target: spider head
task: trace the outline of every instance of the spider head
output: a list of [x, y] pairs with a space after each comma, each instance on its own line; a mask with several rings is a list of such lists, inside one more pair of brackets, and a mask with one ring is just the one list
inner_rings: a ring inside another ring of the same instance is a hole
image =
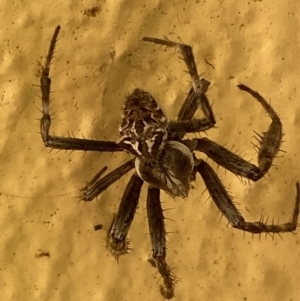
[[125, 102], [122, 123], [119, 129], [121, 137], [117, 143], [125, 149], [129, 151], [136, 156], [144, 158], [148, 160], [153, 160], [157, 158], [167, 139], [167, 119], [162, 111], [154, 99], [149, 93], [139, 89], [135, 89], [127, 98]]
[[190, 183], [194, 178], [194, 167], [195, 163], [193, 155], [189, 148], [183, 144], [177, 141], [169, 141], [165, 143], [164, 147], [159, 156], [158, 160], [152, 161], [148, 161], [143, 158], [137, 157], [135, 160], [135, 169], [140, 178], [151, 185], [160, 189], [166, 192], [173, 197], [177, 197], [179, 196], [184, 198], [188, 196], [189, 191], [191, 187]]

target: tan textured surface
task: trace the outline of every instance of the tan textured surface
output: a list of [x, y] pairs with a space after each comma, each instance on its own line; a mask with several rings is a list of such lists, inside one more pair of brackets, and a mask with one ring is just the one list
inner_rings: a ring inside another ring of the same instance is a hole
[[[272, 104], [282, 118], [285, 133], [284, 156], [277, 159], [268, 177], [256, 184], [244, 185], [233, 175], [220, 169], [218, 173], [238, 202], [247, 220], [257, 220], [261, 214], [277, 217], [283, 222], [289, 219], [295, 196], [295, 181], [300, 180], [298, 147], [300, 136], [299, 130], [300, 96], [296, 88], [299, 84], [300, 63], [299, 6], [298, 1], [232, 1], [149, 1], [154, 4], [143, 4], [133, 1], [72, 1], [68, 4], [57, 5], [52, 2], [1, 1], [1, 48], [0, 159], [1, 163], [0, 182], [0, 241], [0, 300], [70, 300], [74, 301], [131, 300], [161, 300], [158, 290], [158, 276], [146, 260], [150, 250], [145, 208], [145, 189], [130, 233], [133, 249], [131, 254], [120, 259], [119, 266], [104, 248], [105, 232], [116, 209], [126, 183], [126, 177], [106, 191], [98, 201], [85, 205], [72, 198], [80, 187], [108, 162], [111, 169], [125, 160], [128, 156], [48, 152], [43, 146], [39, 134], [40, 105], [38, 83], [39, 64], [57, 24], [63, 26], [52, 71], [54, 98], [52, 109], [55, 118], [52, 129], [58, 135], [65, 135], [69, 132], [99, 139], [117, 139], [121, 107], [124, 96], [136, 87], [142, 87], [154, 95], [169, 117], [175, 117], [189, 87], [189, 77], [183, 71], [185, 67], [175, 52], [140, 42], [143, 36], [166, 37], [193, 45], [199, 69], [212, 83], [209, 98], [213, 104], [219, 127], [208, 132], [208, 136], [241, 152], [248, 159], [256, 162], [253, 147], [253, 130], [260, 132], [268, 127], [269, 118], [254, 100], [236, 89], [236, 84], [242, 82], [261, 92]], [[174, 209], [167, 211], [169, 236], [168, 261], [181, 280], [176, 287], [176, 300], [299, 300], [300, 256], [299, 234], [265, 239], [251, 236], [226, 226], [226, 219], [220, 218], [214, 205], [203, 191], [203, 183], [198, 179], [197, 186], [188, 199], [174, 201], [163, 194], [164, 207]], [[102, 8], [96, 17], [88, 18], [82, 11], [97, 4]], [[35, 258], [39, 250], [50, 251], [51, 257]], [[104, 224], [104, 230], [94, 233], [93, 226], [98, 223]], [[113, 62], [108, 55], [113, 48], [117, 55]], [[205, 63], [205, 59], [214, 65], [215, 70]]]

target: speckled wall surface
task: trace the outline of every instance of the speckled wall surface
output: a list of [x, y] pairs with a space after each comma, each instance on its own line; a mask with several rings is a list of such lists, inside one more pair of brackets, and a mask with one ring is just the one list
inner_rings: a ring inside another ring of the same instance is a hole
[[[96, 201], [85, 204], [76, 199], [77, 189], [82, 187], [105, 165], [112, 169], [129, 158], [126, 154], [111, 154], [50, 152], [44, 147], [39, 133], [40, 103], [39, 78], [40, 66], [56, 25], [62, 26], [55, 59], [51, 70], [53, 97], [51, 106], [53, 114], [52, 131], [57, 135], [73, 135], [113, 140], [118, 138], [118, 129], [124, 96], [138, 86], [153, 94], [169, 118], [175, 118], [190, 86], [190, 77], [184, 72], [186, 68], [174, 50], [141, 42], [143, 36], [166, 37], [192, 45], [200, 73], [213, 83], [208, 94], [218, 121], [217, 127], [206, 133], [210, 138], [228, 146], [255, 164], [256, 153], [252, 146], [254, 133], [266, 130], [271, 120], [256, 101], [236, 88], [236, 84], [244, 83], [264, 95], [281, 117], [285, 133], [282, 156], [276, 159], [269, 175], [257, 183], [244, 184], [234, 175], [219, 168], [218, 174], [235, 199], [247, 220], [256, 221], [263, 215], [284, 222], [290, 219], [296, 192], [295, 181], [300, 180], [298, 147], [300, 139], [300, 95], [298, 91], [300, 68], [299, 4], [297, 0], [283, 1], [148, 1], [147, 5], [139, 1], [117, 1], [66, 1], [64, 5], [54, 1], [1, 1], [0, 8], [1, 17], [0, 120], [0, 300], [98, 301], [107, 300], [161, 300], [158, 287], [159, 276], [146, 260], [151, 249], [147, 225], [145, 205], [146, 186], [144, 187], [138, 211], [129, 234], [133, 250], [130, 254], [121, 258], [118, 264], [105, 248], [105, 235], [129, 177], [123, 178], [110, 188]], [[180, 280], [176, 286], [176, 300], [208, 300], [212, 301], [237, 300], [300, 300], [300, 253], [299, 234], [261, 238], [230, 228], [204, 190], [203, 182], [199, 177], [189, 198], [174, 200], [162, 193], [163, 205], [166, 211], [169, 246], [167, 260]], [[84, 12], [92, 7], [99, 7], [94, 17]], [[36, 257], [41, 252], [49, 252], [51, 257]], [[104, 229], [95, 232], [93, 227], [101, 223]]]

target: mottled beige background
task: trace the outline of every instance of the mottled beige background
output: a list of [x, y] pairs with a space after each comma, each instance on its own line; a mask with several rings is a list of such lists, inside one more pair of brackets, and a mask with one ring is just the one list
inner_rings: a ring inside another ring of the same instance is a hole
[[[184, 72], [186, 68], [175, 51], [140, 42], [143, 36], [163, 37], [193, 45], [199, 71], [212, 82], [209, 98], [213, 105], [219, 126], [207, 133], [209, 137], [233, 149], [255, 163], [256, 154], [251, 144], [254, 140], [253, 131], [263, 132], [271, 121], [257, 102], [249, 96], [237, 90], [236, 84], [242, 82], [257, 90], [270, 101], [282, 119], [286, 136], [283, 148], [286, 152], [279, 158], [268, 176], [256, 184], [244, 184], [233, 175], [220, 168], [218, 174], [239, 203], [239, 207], [249, 221], [257, 220], [262, 215], [279, 218], [282, 223], [290, 218], [295, 196], [295, 181], [300, 180], [298, 147], [300, 139], [300, 95], [298, 91], [300, 68], [299, 1], [277, 1], [196, 1], [141, 1], [133, 0], [111, 1], [67, 1], [62, 5], [55, 1], [3, 1], [0, 5], [1, 20], [0, 117], [0, 192], [0, 300], [100, 301], [105, 300], [162, 300], [158, 290], [158, 275], [146, 260], [151, 248], [148, 233], [145, 206], [145, 185], [138, 210], [130, 232], [133, 250], [130, 255], [121, 258], [119, 266], [105, 248], [105, 235], [113, 214], [116, 210], [129, 176], [125, 177], [107, 190], [98, 200], [88, 204], [77, 203], [76, 189], [81, 187], [100, 169], [107, 164], [111, 169], [128, 159], [128, 155], [112, 154], [49, 152], [43, 145], [39, 134], [40, 102], [39, 79], [40, 65], [56, 25], [60, 24], [62, 28], [51, 74], [53, 82], [53, 131], [58, 135], [72, 134], [100, 139], [117, 139], [121, 108], [125, 95], [136, 87], [144, 88], [153, 94], [169, 118], [175, 118], [190, 86], [190, 77]], [[204, 189], [200, 177], [188, 199], [175, 201], [163, 194], [164, 207], [172, 210], [166, 211], [169, 238], [168, 261], [181, 281], [176, 286], [176, 300], [265, 300], [300, 301], [300, 254], [299, 233], [264, 238], [233, 230], [220, 215]], [[95, 6], [100, 8], [95, 17], [87, 16], [84, 11]], [[51, 257], [35, 258], [41, 250], [50, 252]], [[95, 232], [93, 226], [102, 223], [103, 230]]]

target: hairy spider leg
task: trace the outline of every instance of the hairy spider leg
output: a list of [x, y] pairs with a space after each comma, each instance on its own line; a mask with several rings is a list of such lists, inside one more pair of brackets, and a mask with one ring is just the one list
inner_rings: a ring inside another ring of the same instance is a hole
[[[40, 121], [41, 135], [45, 146], [55, 149], [68, 150], [94, 151], [103, 152], [109, 152], [124, 151], [124, 149], [112, 141], [99, 141], [88, 139], [83, 139], [68, 137], [58, 137], [49, 135], [51, 122], [49, 106], [50, 107], [51, 82], [50, 75], [50, 66], [52, 61], [59, 32], [61, 27], [57, 26], [54, 32], [46, 58], [45, 64], [43, 68], [40, 80], [42, 96], [42, 117]], [[130, 160], [104, 177], [100, 178], [103, 172], [98, 173], [85, 187], [80, 190], [80, 198], [84, 201], [91, 201], [112, 184], [119, 179], [134, 167], [134, 160]]]
[[166, 262], [166, 232], [165, 228], [163, 210], [161, 206], [160, 197], [160, 189], [149, 185], [147, 197], [147, 212], [149, 229], [152, 247], [152, 257], [149, 261], [154, 264], [157, 268], [163, 280], [163, 285], [161, 285], [160, 290], [163, 297], [167, 299], [171, 299], [174, 295], [174, 288], [176, 280], [175, 276]]
[[256, 234], [265, 232], [266, 233], [272, 233], [293, 232], [297, 228], [298, 222], [299, 211], [300, 197], [300, 186], [298, 181], [296, 184], [296, 191], [297, 191], [295, 204], [291, 220], [289, 222], [282, 224], [266, 224], [262, 220], [255, 222], [247, 222], [235, 206], [225, 188], [215, 172], [207, 163], [202, 160], [198, 160], [196, 166], [197, 164], [197, 170], [200, 174], [210, 195], [217, 206], [222, 213], [233, 227], [241, 230]]
[[129, 242], [127, 238], [127, 235], [135, 214], [139, 199], [142, 186], [144, 182], [135, 172], [131, 177], [128, 183], [120, 203], [118, 211], [112, 222], [111, 226], [108, 233], [107, 240], [107, 246], [118, 261], [118, 257], [128, 253], [129, 248], [128, 246]]
[[80, 199], [86, 202], [92, 201], [92, 200], [98, 196], [105, 190], [118, 180], [132, 169], [134, 168], [134, 159], [131, 159], [106, 175], [105, 177], [101, 178], [99, 177], [103, 174], [102, 173], [98, 173], [90, 182], [88, 182], [86, 186], [81, 189], [80, 190]]
[[[200, 79], [197, 70], [193, 53], [191, 46], [181, 43], [173, 42], [167, 39], [161, 39], [148, 37], [144, 37], [142, 41], [151, 42], [157, 44], [164, 45], [168, 47], [173, 47], [179, 50], [183, 57], [183, 59], [187, 66], [192, 80], [192, 87], [179, 113], [178, 121], [171, 121], [168, 126], [171, 133], [178, 131], [180, 139], [182, 139], [185, 133], [203, 131], [205, 131], [213, 127], [216, 123], [212, 109], [206, 96], [205, 95], [210, 84], [211, 83], [204, 78]], [[201, 107], [204, 114], [204, 118], [198, 119], [194, 119], [193, 117], [197, 107]]]
[[88, 139], [82, 139], [78, 138], [66, 137], [51, 136], [49, 133], [51, 124], [50, 109], [51, 80], [50, 77], [50, 66], [54, 55], [56, 43], [61, 26], [57, 26], [54, 32], [50, 45], [46, 58], [45, 65], [43, 66], [40, 81], [40, 85], [42, 96], [42, 117], [40, 121], [40, 127], [42, 139], [45, 146], [53, 149], [68, 150], [94, 151], [101, 152], [117, 152], [124, 151], [124, 149], [116, 144], [114, 141], [100, 141]]
[[240, 89], [247, 92], [260, 102], [270, 116], [272, 120], [268, 130], [261, 136], [260, 144], [258, 154], [258, 166], [250, 163], [230, 151], [207, 138], [201, 138], [189, 140], [183, 140], [182, 143], [189, 147], [191, 151], [200, 151], [204, 153], [215, 162], [235, 174], [252, 180], [256, 181], [263, 177], [268, 171], [272, 165], [272, 162], [280, 149], [280, 145], [282, 140], [282, 125], [280, 119], [273, 109], [261, 95], [244, 85], [237, 85]]
[[[194, 57], [191, 47], [187, 45], [171, 42], [172, 41], [146, 37], [142, 40], [179, 49], [187, 66], [194, 85], [190, 90], [179, 112], [177, 120], [168, 122], [168, 140], [172, 140], [181, 141], [185, 134], [191, 132], [205, 131], [214, 126], [215, 122], [213, 113], [206, 95], [210, 82], [203, 78], [199, 79]], [[164, 298], [170, 299], [174, 296], [175, 276], [166, 262], [166, 233], [163, 212], [160, 201], [160, 191], [157, 187], [150, 186], [148, 190], [147, 203], [148, 220], [152, 247], [152, 258], [151, 263], [154, 263], [163, 279], [164, 284], [161, 287], [161, 293]], [[204, 114], [204, 118], [198, 119], [194, 119], [194, 115], [199, 106]]]

